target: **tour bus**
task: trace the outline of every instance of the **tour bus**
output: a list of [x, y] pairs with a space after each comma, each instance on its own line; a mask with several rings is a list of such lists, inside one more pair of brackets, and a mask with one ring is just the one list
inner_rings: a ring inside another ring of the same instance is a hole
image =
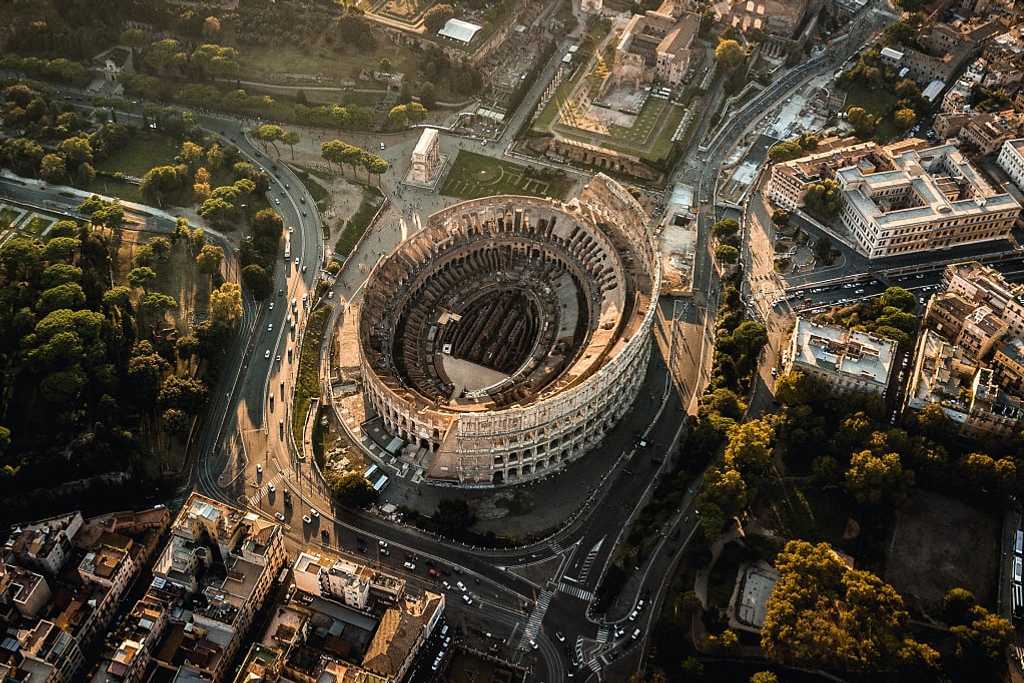
[[385, 489], [386, 489], [390, 482], [390, 478], [387, 476], [382, 474], [373, 486], [374, 490], [379, 494]]
[[1015, 621], [1021, 621], [1024, 617], [1024, 587], [1018, 582], [1011, 583], [1011, 593], [1012, 615]]
[[1015, 554], [1020, 555], [1024, 555], [1024, 530], [1017, 529], [1015, 536], [1015, 543], [1014, 550]]
[[372, 464], [364, 473], [364, 478], [372, 482], [379, 469], [376, 464]]
[[283, 257], [286, 262], [290, 259], [290, 234], [286, 234], [286, 241], [284, 251], [284, 255]]

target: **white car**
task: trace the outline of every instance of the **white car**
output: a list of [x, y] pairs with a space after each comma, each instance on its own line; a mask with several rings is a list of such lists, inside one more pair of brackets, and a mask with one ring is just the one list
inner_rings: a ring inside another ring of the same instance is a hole
[[446, 581], [442, 581], [442, 584], [445, 590], [449, 590], [451, 589], [451, 585]]
[[403, 563], [403, 567], [407, 569], [407, 570], [414, 571], [416, 567], [416, 566], [413, 562], [407, 561]]
[[531, 639], [530, 641], [529, 639], [529, 645], [532, 650], [538, 650], [538, 646], [539, 647], [535, 641]]
[[257, 464], [256, 469], [257, 474], [260, 475], [262, 474], [263, 470], [262, 466], [261, 464]]
[[312, 508], [310, 510], [310, 514], [313, 518], [318, 519], [320, 516], [319, 512], [316, 509]]
[[466, 587], [462, 581], [458, 581], [456, 585], [461, 592], [465, 593], [466, 591]]
[[268, 483], [267, 488], [270, 493], [275, 493], [276, 489], [275, 485], [272, 483]]
[[306, 515], [302, 517], [304, 524], [311, 524], [312, 522], [311, 518], [307, 515]]
[[268, 310], [273, 310], [274, 308], [274, 302], [271, 301], [268, 306]]
[[288, 231], [290, 233], [294, 233], [294, 228], [293, 226], [289, 226]]
[[285, 517], [282, 512], [279, 512], [275, 513], [275, 516], [278, 521], [283, 522], [285, 521]]
[[296, 257], [294, 260], [295, 265], [298, 266], [300, 262], [300, 257]]
[[473, 600], [469, 595], [465, 594], [462, 595], [462, 599], [467, 605], [471, 605], [473, 604]]
[[379, 144], [380, 144], [380, 148], [382, 151], [385, 150], [385, 144], [382, 140]]
[[275, 202], [278, 206], [279, 205], [281, 204], [281, 200], [279, 198], [275, 198]]
[[271, 350], [269, 349], [267, 349], [265, 353], [265, 358], [268, 359], [271, 357]]

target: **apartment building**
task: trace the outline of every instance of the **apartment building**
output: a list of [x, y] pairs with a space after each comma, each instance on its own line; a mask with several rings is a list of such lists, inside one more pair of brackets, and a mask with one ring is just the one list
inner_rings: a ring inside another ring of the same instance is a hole
[[166, 605], [152, 597], [145, 597], [136, 603], [132, 610], [115, 631], [108, 634], [103, 644], [100, 659], [89, 679], [90, 683], [138, 683], [146, 672], [152, 650], [164, 633], [169, 621], [169, 612]]
[[999, 341], [1003, 339], [1009, 330], [1009, 326], [988, 306], [969, 301], [956, 293], [944, 292], [930, 298], [925, 315], [925, 324], [934, 329], [963, 350], [967, 357], [977, 360], [989, 355]]
[[1015, 185], [1020, 189], [1024, 189], [1024, 138], [1017, 138], [1004, 141], [997, 157], [997, 163], [1000, 168], [1005, 171]]
[[1018, 431], [1024, 415], [1024, 406], [1019, 398], [1004, 391], [997, 383], [994, 370], [979, 363], [968, 355], [963, 348], [949, 342], [934, 330], [926, 329], [920, 335], [914, 358], [914, 363], [906, 394], [905, 407], [912, 410], [920, 410], [937, 403], [948, 418], [960, 427], [962, 432], [973, 435], [1009, 435]]
[[[145, 600], [153, 600], [169, 606], [171, 615], [163, 636], [152, 650], [150, 667], [172, 671], [188, 671], [216, 682], [224, 679], [230, 663], [238, 651], [256, 612], [264, 603], [278, 573], [287, 563], [281, 526], [256, 514], [243, 511], [193, 492], [171, 526], [171, 537], [154, 562], [152, 583]], [[186, 604], [192, 605], [190, 609], [181, 609]]]
[[786, 371], [798, 371], [821, 380], [840, 393], [865, 393], [884, 395], [888, 386], [897, 345], [895, 341], [870, 334], [837, 326], [817, 323], [798, 316], [785, 357]]
[[866, 169], [874, 170], [885, 163], [883, 148], [874, 142], [857, 143], [854, 138], [848, 138], [843, 145], [823, 150], [789, 161], [777, 163], [772, 166], [767, 191], [769, 198], [779, 207], [792, 211], [802, 206], [807, 190], [815, 184], [832, 177], [838, 168], [853, 165], [862, 165]]
[[406, 591], [403, 580], [338, 557], [308, 551], [300, 553], [292, 569], [296, 589], [286, 603], [277, 607], [262, 639], [252, 645], [235, 679], [236, 683], [246, 683], [272, 671], [284, 680], [327, 680], [366, 683], [397, 683], [405, 678], [421, 647], [441, 620], [445, 603], [444, 595], [426, 591], [414, 595]]
[[995, 192], [954, 144], [910, 150], [892, 156], [892, 170], [871, 172], [855, 166], [840, 169], [836, 174], [842, 195], [841, 221], [860, 252], [869, 258], [879, 258], [918, 252], [948, 249], [960, 245], [1008, 238], [1012, 227], [1020, 212], [1020, 204], [1009, 194]]
[[970, 115], [959, 134], [960, 140], [965, 144], [984, 156], [994, 153], [1007, 141], [1019, 137], [1024, 130], [1024, 118], [1011, 109], [1000, 112], [980, 113]]

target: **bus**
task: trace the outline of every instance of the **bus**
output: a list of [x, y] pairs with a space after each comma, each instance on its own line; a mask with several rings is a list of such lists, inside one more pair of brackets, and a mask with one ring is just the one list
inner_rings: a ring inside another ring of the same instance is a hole
[[286, 233], [286, 242], [284, 250], [284, 260], [287, 261], [290, 259], [290, 233]]
[[1011, 583], [1011, 593], [1012, 615], [1014, 620], [1020, 622], [1024, 617], [1024, 587], [1018, 582]]
[[390, 478], [387, 476], [382, 474], [380, 478], [372, 485], [376, 493], [380, 494], [384, 489], [386, 489], [390, 482]]
[[372, 481], [379, 469], [376, 464], [373, 464], [365, 471], [364, 476], [367, 480]]
[[1015, 534], [1015, 541], [1014, 550], [1015, 554], [1020, 555], [1024, 555], [1024, 531], [1018, 529]]

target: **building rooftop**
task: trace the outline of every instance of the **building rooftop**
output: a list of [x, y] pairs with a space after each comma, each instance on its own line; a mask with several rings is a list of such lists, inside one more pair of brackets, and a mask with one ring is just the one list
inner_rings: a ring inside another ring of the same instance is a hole
[[453, 18], [448, 20], [442, 29], [439, 30], [438, 35], [466, 44], [469, 44], [482, 27], [478, 25], [458, 19]]
[[883, 387], [887, 384], [897, 344], [891, 340], [837, 326], [820, 324], [798, 316], [794, 330], [795, 344], [794, 362], [848, 375], [862, 381], [869, 381]]

